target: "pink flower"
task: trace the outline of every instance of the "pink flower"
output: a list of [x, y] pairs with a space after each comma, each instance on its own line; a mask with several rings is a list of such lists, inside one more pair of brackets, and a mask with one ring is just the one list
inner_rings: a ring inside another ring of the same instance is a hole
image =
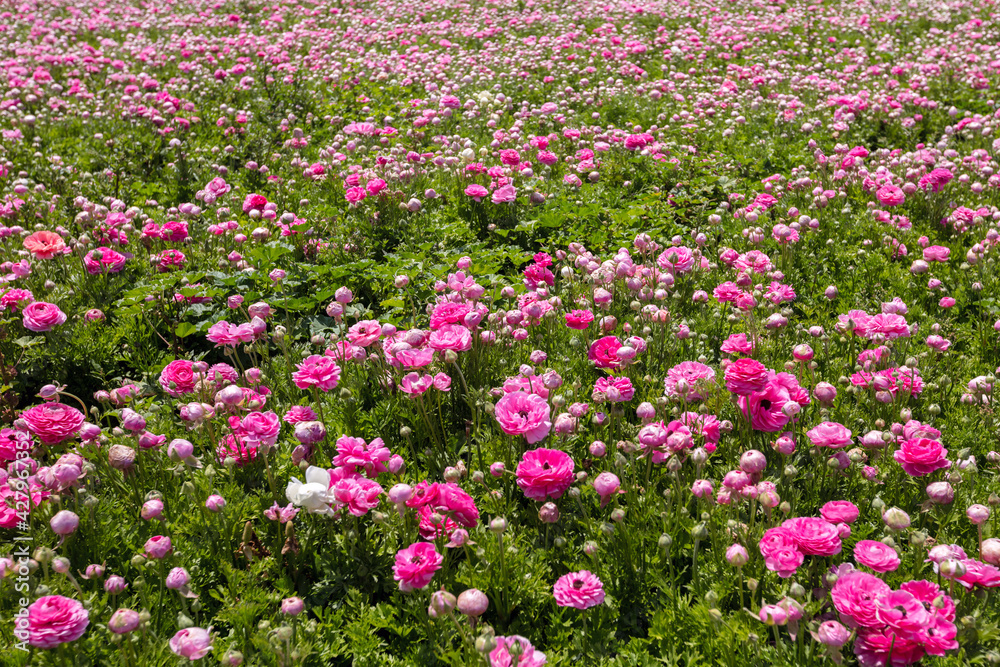
[[468, 196], [475, 199], [478, 202], [489, 194], [489, 191], [481, 185], [477, 184], [472, 184], [465, 188], [464, 193]]
[[506, 184], [494, 191], [491, 197], [491, 201], [495, 204], [500, 204], [512, 202], [516, 200], [516, 190], [511, 184]]
[[900, 558], [895, 550], [879, 541], [869, 540], [861, 540], [854, 546], [854, 557], [858, 563], [880, 573], [894, 571], [900, 566]]
[[195, 378], [193, 370], [193, 362], [186, 360], [176, 360], [169, 363], [161, 372], [159, 380], [160, 385], [168, 395], [175, 397], [179, 397], [186, 393], [190, 393], [194, 391], [195, 385]]
[[923, 260], [930, 262], [947, 262], [951, 251], [946, 247], [933, 245], [923, 249]]
[[22, 323], [25, 328], [34, 332], [46, 332], [66, 322], [67, 316], [55, 305], [50, 303], [39, 301], [34, 301], [23, 307], [22, 314]]
[[754, 393], [746, 397], [742, 396], [738, 398], [738, 404], [744, 415], [749, 415], [752, 429], [767, 432], [781, 432], [792, 418], [786, 412], [786, 404], [797, 403], [800, 407], [809, 403], [808, 393], [798, 385], [797, 378], [787, 373], [777, 373], [769, 380], [763, 391]]
[[35, 648], [49, 649], [77, 640], [84, 634], [89, 624], [89, 613], [80, 602], [58, 595], [40, 597], [28, 607], [28, 643]]
[[104, 272], [109, 273], [117, 273], [123, 270], [129, 256], [108, 247], [103, 246], [90, 251], [84, 256], [83, 261], [86, 269], [89, 274], [94, 275]]
[[892, 207], [900, 205], [905, 201], [905, 193], [898, 187], [891, 184], [887, 184], [878, 189], [875, 196], [881, 205]]
[[800, 517], [787, 520], [782, 523], [782, 528], [788, 530], [797, 547], [804, 555], [831, 556], [840, 553], [842, 546], [839, 532], [836, 526], [822, 518], [814, 517]]
[[556, 581], [553, 591], [557, 606], [571, 607], [582, 610], [602, 604], [606, 598], [601, 581], [593, 574], [586, 570], [570, 573], [561, 577]]
[[54, 232], [44, 230], [35, 232], [24, 239], [22, 242], [23, 247], [31, 253], [36, 259], [51, 259], [60, 254], [68, 252], [66, 245], [61, 236]]
[[614, 474], [606, 471], [597, 475], [593, 483], [595, 491], [599, 494], [601, 501], [601, 507], [606, 506], [610, 501], [613, 495], [617, 493], [620, 487], [620, 479]]
[[966, 568], [966, 573], [957, 579], [964, 587], [971, 590], [973, 587], [978, 586], [984, 588], [993, 588], [1000, 587], [1000, 569], [973, 559], [965, 559], [960, 561], [962, 565]]
[[296, 424], [302, 422], [315, 421], [319, 418], [310, 406], [292, 406], [281, 419], [289, 424]]
[[593, 342], [590, 347], [588, 353], [588, 358], [599, 368], [619, 368], [620, 362], [617, 356], [617, 351], [623, 346], [616, 336], [605, 336]]
[[416, 589], [423, 588], [429, 584], [435, 573], [442, 566], [443, 558], [435, 549], [434, 545], [426, 542], [419, 542], [397, 552], [395, 557], [394, 578], [399, 583], [399, 587], [402, 592], [410, 592]]
[[177, 655], [192, 661], [198, 660], [208, 655], [212, 647], [212, 638], [209, 630], [198, 627], [192, 627], [180, 630], [169, 640], [170, 650]]
[[787, 546], [783, 546], [775, 549], [765, 556], [765, 565], [768, 570], [775, 572], [782, 578], [788, 578], [794, 575], [797, 569], [804, 561], [804, 555], [796, 548]]
[[708, 366], [698, 362], [686, 361], [678, 364], [668, 371], [665, 380], [665, 394], [672, 398], [682, 398], [687, 401], [703, 400], [707, 394], [705, 390], [707, 386], [713, 383], [715, 376], [715, 371]]
[[529, 445], [543, 440], [548, 434], [552, 425], [550, 418], [550, 407], [547, 401], [540, 396], [522, 391], [516, 391], [505, 395], [498, 401], [495, 407], [494, 415], [502, 430], [509, 435], [524, 435]]
[[376, 438], [367, 444], [364, 439], [342, 435], [336, 442], [337, 454], [332, 461], [333, 465], [344, 468], [347, 472], [354, 473], [359, 467], [368, 478], [374, 478], [380, 473], [387, 471], [386, 464], [392, 456], [391, 452], [385, 445], [381, 438]]
[[31, 407], [21, 413], [21, 418], [27, 423], [28, 429], [34, 435], [43, 443], [49, 445], [57, 444], [71, 437], [79, 431], [85, 420], [83, 413], [71, 406], [60, 403], [44, 403], [46, 404]]
[[446, 324], [431, 333], [428, 339], [428, 346], [433, 349], [439, 351], [451, 350], [456, 352], [472, 350], [472, 335], [468, 328], [459, 324]]
[[420, 373], [412, 372], [403, 376], [400, 381], [399, 388], [403, 393], [420, 395], [424, 393], [434, 386], [434, 377], [429, 374], [420, 375]]
[[338, 386], [341, 369], [331, 357], [316, 355], [311, 355], [297, 365], [297, 371], [291, 375], [296, 386], [301, 389], [308, 389], [314, 386], [325, 392], [330, 391]]
[[768, 369], [758, 361], [748, 358], [743, 358], [730, 363], [726, 369], [724, 375], [727, 390], [732, 393], [743, 396], [763, 390], [768, 380]]
[[330, 493], [335, 510], [344, 507], [354, 516], [363, 516], [378, 505], [383, 489], [379, 484], [367, 478], [358, 476], [344, 478], [334, 482], [330, 489]]
[[939, 441], [927, 438], [918, 437], [903, 441], [899, 449], [893, 452], [893, 456], [907, 474], [913, 477], [925, 476], [939, 469], [948, 469], [952, 463], [946, 459], [948, 452]]
[[[526, 638], [517, 635], [496, 637], [496, 647], [489, 653], [489, 667], [543, 667], [547, 661], [545, 654], [534, 649]], [[519, 646], [519, 657], [515, 660], [510, 653], [510, 647], [515, 644]]]
[[748, 339], [746, 334], [740, 333], [731, 335], [720, 345], [720, 351], [726, 354], [749, 354], [753, 352], [754, 347], [752, 342]]
[[890, 587], [876, 576], [855, 570], [841, 575], [833, 586], [830, 595], [835, 607], [840, 614], [842, 619], [849, 627], [876, 628], [882, 627], [883, 623], [878, 620], [876, 602], [891, 591]]
[[851, 443], [852, 432], [841, 424], [834, 422], [823, 422], [807, 432], [806, 434], [812, 444], [818, 447], [825, 447], [833, 449], [837, 449], [845, 447]]
[[901, 315], [888, 313], [880, 313], [869, 318], [865, 324], [865, 337], [872, 339], [879, 334], [888, 340], [891, 340], [902, 337], [910, 337], [909, 329], [905, 318]]
[[826, 503], [820, 510], [821, 516], [827, 521], [834, 524], [841, 523], [853, 523], [859, 516], [859, 510], [853, 502], [846, 501], [831, 501]]
[[575, 480], [573, 460], [567, 453], [557, 450], [541, 448], [525, 452], [516, 469], [517, 483], [529, 499], [542, 501], [548, 498], [557, 499], [561, 497]]
[[262, 195], [252, 193], [247, 195], [242, 206], [243, 213], [248, 213], [252, 210], [262, 211], [269, 201]]
[[626, 377], [619, 377], [609, 376], [599, 378], [595, 383], [593, 391], [593, 400], [596, 402], [606, 401], [615, 402], [627, 402], [633, 398], [635, 391], [630, 379]]
[[240, 425], [246, 444], [255, 449], [261, 445], [274, 446], [280, 431], [280, 419], [274, 412], [270, 411], [263, 413], [255, 410], [243, 418]]
[[953, 176], [952, 172], [947, 169], [941, 168], [936, 168], [931, 171], [920, 178], [918, 183], [919, 187], [925, 190], [930, 188], [932, 192], [936, 193], [943, 189], [946, 184], [952, 180]]
[[691, 250], [686, 247], [680, 246], [667, 249], [659, 255], [656, 261], [659, 267], [668, 272], [682, 274], [690, 272], [695, 267], [695, 258]]

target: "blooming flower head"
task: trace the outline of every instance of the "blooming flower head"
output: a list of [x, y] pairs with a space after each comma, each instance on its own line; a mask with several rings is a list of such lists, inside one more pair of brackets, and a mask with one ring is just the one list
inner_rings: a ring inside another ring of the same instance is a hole
[[496, 403], [494, 415], [502, 430], [509, 435], [524, 435], [528, 444], [534, 444], [544, 439], [548, 434], [552, 426], [550, 418], [550, 407], [547, 401], [537, 394], [532, 394], [522, 391], [517, 391], [506, 394]]
[[35, 648], [50, 649], [77, 640], [84, 634], [89, 624], [89, 613], [79, 601], [58, 595], [42, 596], [28, 606], [28, 643]]
[[316, 355], [310, 355], [297, 365], [297, 371], [292, 374], [293, 381], [298, 388], [305, 389], [315, 387], [325, 392], [330, 391], [338, 386], [341, 369], [331, 357]]
[[402, 550], [395, 555], [394, 578], [399, 583], [399, 587], [402, 592], [410, 592], [416, 589], [427, 587], [436, 571], [440, 569], [443, 562], [443, 556], [438, 554], [433, 544], [425, 542], [417, 542]]
[[687, 401], [694, 401], [704, 399], [707, 395], [705, 388], [713, 382], [715, 377], [715, 371], [708, 366], [698, 362], [686, 361], [678, 364], [669, 370], [665, 379], [665, 394], [672, 398], [682, 398]]
[[541, 502], [547, 498], [559, 499], [572, 484], [575, 479], [573, 471], [574, 463], [571, 457], [563, 451], [541, 448], [525, 452], [516, 470], [517, 483], [528, 498]]
[[596, 576], [587, 570], [572, 572], [562, 576], [556, 581], [553, 591], [557, 605], [572, 607], [582, 610], [604, 603], [605, 595], [602, 583]]
[[180, 630], [170, 639], [169, 644], [172, 652], [181, 657], [194, 661], [204, 657], [212, 650], [212, 639], [210, 631], [199, 627], [192, 627]]

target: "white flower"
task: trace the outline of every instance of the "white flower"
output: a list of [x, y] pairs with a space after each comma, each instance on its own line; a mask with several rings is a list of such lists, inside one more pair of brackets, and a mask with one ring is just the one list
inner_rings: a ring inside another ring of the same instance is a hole
[[303, 483], [296, 478], [291, 478], [286, 489], [286, 497], [293, 505], [305, 508], [308, 512], [330, 515], [334, 514], [329, 504], [329, 492], [330, 476], [327, 470], [311, 465], [306, 471], [306, 483]]

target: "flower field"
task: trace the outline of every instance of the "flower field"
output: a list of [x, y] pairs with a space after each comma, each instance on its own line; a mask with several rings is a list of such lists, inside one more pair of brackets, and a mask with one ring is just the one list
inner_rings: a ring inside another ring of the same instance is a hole
[[992, 395], [1000, 370], [1000, 136], [1000, 24], [992, 0], [807, 0], [460, 0], [417, 3], [394, 0], [27, 0], [0, 7], [0, 665], [20, 666], [335, 665], [648, 666], [1000, 665], [1000, 430]]

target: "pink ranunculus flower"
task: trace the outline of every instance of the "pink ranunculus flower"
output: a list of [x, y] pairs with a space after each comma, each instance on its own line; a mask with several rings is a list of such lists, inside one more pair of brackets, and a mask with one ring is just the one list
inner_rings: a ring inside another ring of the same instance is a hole
[[877, 601], [891, 592], [891, 588], [879, 578], [873, 575], [856, 570], [852, 570], [840, 576], [831, 591], [830, 596], [844, 623], [853, 628], [879, 628], [884, 625], [877, 617]]
[[567, 453], [557, 450], [541, 448], [525, 452], [516, 469], [517, 483], [529, 499], [542, 501], [548, 498], [557, 499], [561, 497], [575, 480], [573, 460]]
[[939, 469], [948, 469], [952, 463], [946, 459], [948, 452], [939, 441], [928, 438], [912, 438], [902, 442], [898, 450], [893, 452], [893, 456], [907, 474], [913, 477], [919, 477], [927, 475]]
[[29, 408], [21, 413], [21, 417], [28, 426], [28, 430], [43, 443], [49, 445], [57, 444], [66, 440], [78, 432], [82, 426], [85, 420], [84, 414], [74, 407], [60, 403], [46, 403]]
[[106, 246], [102, 246], [90, 251], [84, 256], [83, 261], [88, 274], [95, 275], [103, 273], [117, 273], [123, 270], [128, 259], [129, 255], [124, 254]]
[[31, 331], [40, 333], [49, 331], [66, 322], [67, 316], [54, 304], [41, 301], [35, 301], [23, 307], [22, 314], [22, 323], [25, 328]]
[[[715, 371], [707, 365], [692, 361], [684, 361], [671, 368], [667, 373], [665, 380], [665, 394], [672, 398], [682, 398], [687, 401], [703, 400], [706, 396], [705, 388], [714, 382]], [[680, 390], [686, 386], [685, 391]]]
[[64, 241], [60, 235], [54, 232], [43, 230], [35, 232], [24, 239], [22, 242], [23, 247], [27, 250], [37, 259], [51, 259], [60, 254], [64, 254], [68, 249]]
[[489, 195], [489, 191], [483, 186], [479, 184], [471, 184], [465, 188], [464, 193], [478, 202], [488, 195]]
[[446, 324], [431, 333], [428, 339], [428, 346], [433, 349], [439, 351], [444, 351], [451, 350], [457, 352], [472, 350], [472, 336], [470, 330], [464, 326], [459, 324]]
[[633, 398], [635, 390], [630, 379], [626, 377], [619, 377], [609, 376], [599, 378], [595, 383], [593, 391], [593, 401], [598, 402], [606, 400], [612, 402], [627, 402]]
[[878, 335], [883, 336], [886, 340], [891, 340], [902, 337], [909, 337], [910, 333], [905, 317], [901, 315], [889, 313], [879, 313], [869, 318], [865, 324], [865, 336], [870, 339]]
[[84, 634], [89, 624], [89, 612], [76, 600], [58, 595], [40, 597], [28, 607], [28, 643], [35, 648], [50, 649], [77, 640]]
[[594, 319], [593, 313], [589, 310], [581, 310], [577, 309], [565, 314], [565, 319], [567, 327], [576, 330], [586, 330]]
[[[542, 667], [548, 662], [545, 654], [535, 649], [526, 638], [518, 635], [496, 637], [496, 647], [489, 653], [489, 667]], [[510, 652], [511, 647], [516, 644], [519, 649], [519, 655], [515, 662]]]
[[331, 462], [335, 466], [345, 469], [348, 473], [363, 472], [368, 478], [375, 478], [379, 474], [387, 471], [387, 463], [393, 455], [380, 438], [376, 438], [367, 444], [364, 439], [342, 435], [336, 442], [337, 453]]
[[171, 651], [177, 655], [192, 661], [198, 660], [206, 656], [211, 651], [212, 645], [211, 629], [204, 629], [197, 626], [180, 630], [168, 641]]
[[923, 249], [923, 259], [928, 262], [938, 262], [943, 263], [948, 261], [951, 252], [949, 248], [937, 245], [933, 245]]
[[588, 358], [599, 368], [618, 368], [621, 363], [617, 356], [617, 352], [623, 346], [617, 337], [608, 335], [593, 342], [588, 351]]
[[367, 347], [378, 340], [381, 335], [381, 324], [376, 320], [363, 320], [351, 326], [348, 331], [348, 339], [355, 345], [362, 347]]
[[341, 370], [332, 357], [317, 355], [310, 355], [297, 365], [297, 371], [292, 374], [293, 381], [298, 388], [307, 389], [314, 387], [326, 392], [336, 388], [339, 382]]
[[854, 557], [857, 562], [879, 573], [894, 571], [900, 566], [900, 559], [897, 553], [893, 548], [875, 540], [861, 540], [854, 546]]
[[516, 391], [504, 395], [496, 404], [494, 415], [502, 430], [509, 435], [524, 435], [528, 444], [534, 444], [544, 439], [551, 430], [550, 407], [547, 401], [539, 395], [520, 391]]
[[824, 519], [816, 517], [799, 517], [784, 521], [781, 526], [789, 532], [797, 547], [803, 554], [819, 556], [831, 556], [840, 553], [842, 546], [838, 529], [835, 525]]
[[606, 598], [602, 583], [597, 576], [586, 570], [568, 573], [559, 578], [554, 585], [553, 593], [558, 606], [571, 607], [582, 610], [602, 604]]
[[812, 444], [818, 447], [824, 447], [832, 449], [837, 449], [845, 447], [851, 443], [852, 432], [841, 424], [834, 422], [823, 422], [807, 432], [806, 434]]
[[741, 358], [729, 364], [726, 368], [724, 375], [727, 390], [731, 393], [744, 396], [763, 390], [768, 380], [768, 370], [761, 362], [748, 358]]
[[858, 519], [860, 513], [858, 508], [854, 503], [845, 500], [843, 501], [829, 501], [820, 508], [820, 515], [827, 521], [834, 524], [841, 523], [851, 524]]
[[360, 476], [342, 478], [334, 482], [330, 489], [330, 495], [335, 509], [345, 508], [354, 516], [363, 516], [378, 505], [381, 495], [384, 491], [382, 487], [374, 481]]
[[173, 397], [179, 397], [187, 393], [192, 393], [195, 388], [196, 380], [193, 368], [193, 362], [186, 360], [173, 360], [160, 372], [159, 383], [166, 393]]
[[394, 578], [399, 583], [399, 587], [402, 592], [408, 592], [426, 587], [430, 582], [437, 570], [441, 568], [444, 559], [436, 550], [433, 544], [426, 542], [418, 542], [398, 551], [395, 557]]
[[905, 195], [902, 189], [892, 184], [888, 184], [883, 186], [876, 191], [876, 197], [880, 204], [884, 206], [894, 207], [902, 204], [905, 200]]

